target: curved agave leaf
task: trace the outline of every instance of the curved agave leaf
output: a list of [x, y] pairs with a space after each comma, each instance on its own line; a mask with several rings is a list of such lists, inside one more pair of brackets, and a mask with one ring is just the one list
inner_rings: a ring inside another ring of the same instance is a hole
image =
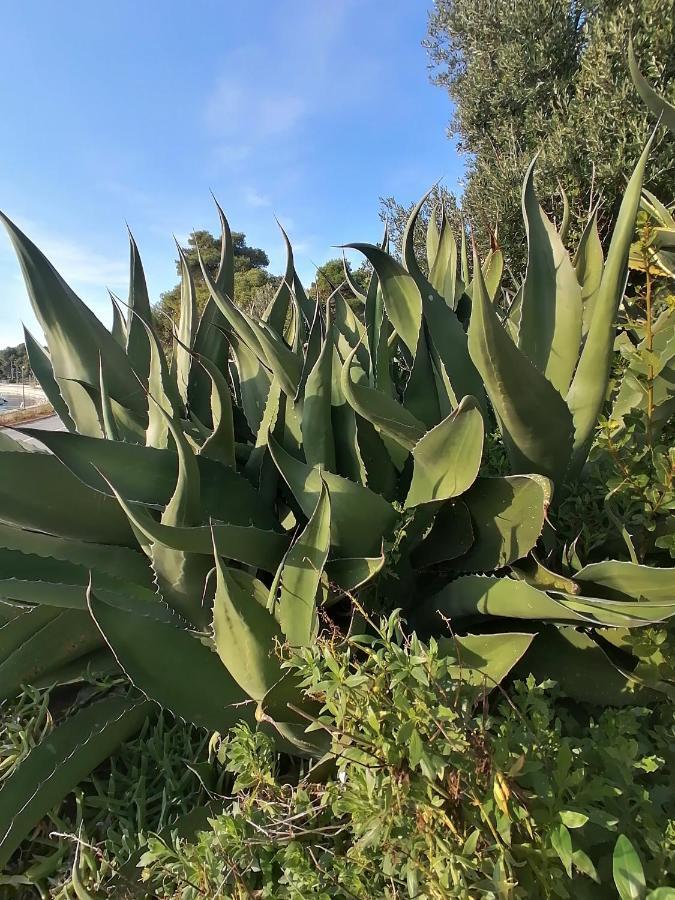
[[239, 379], [239, 386], [243, 411], [250, 430], [256, 436], [259, 432], [269, 397], [272, 376], [266, 367], [262, 365], [259, 358], [244, 341], [232, 332], [230, 339]]
[[[101, 646], [101, 639], [88, 614], [80, 609], [59, 609], [51, 607], [38, 608], [11, 621], [0, 628], [0, 647], [3, 651], [0, 657], [0, 700], [14, 696], [23, 684], [33, 684], [37, 679], [51, 674], [63, 665], [85, 657], [92, 651]], [[35, 615], [48, 609], [51, 616]], [[17, 634], [21, 639], [16, 642]]]
[[[193, 348], [195, 355], [207, 358], [222, 371], [226, 369], [229, 350], [229, 342], [225, 333], [228, 323], [212, 296], [209, 296], [198, 323]], [[223, 295], [230, 298], [234, 298], [234, 248], [229, 224], [220, 205], [214, 198], [221, 227], [221, 251], [219, 265], [214, 283]], [[210, 381], [202, 367], [192, 363], [188, 388], [188, 399], [190, 407], [201, 421], [210, 426], [210, 406], [211, 388]]]
[[655, 696], [650, 691], [641, 689], [637, 682], [633, 682], [615, 666], [603, 649], [590, 635], [571, 628], [548, 628], [544, 629], [535, 639], [526, 657], [523, 671], [534, 675], [538, 680], [552, 679], [557, 682], [567, 696], [580, 701], [603, 706], [612, 705], [619, 706], [646, 703]]
[[643, 101], [654, 115], [661, 119], [668, 129], [675, 135], [675, 107], [655, 91], [641, 73], [636, 59], [632, 42], [632, 38], [629, 38], [628, 55], [630, 73], [635, 86]]
[[457, 245], [446, 217], [444, 209], [442, 208], [439, 240], [433, 264], [430, 268], [429, 275], [429, 280], [432, 286], [450, 308], [455, 310], [457, 306], [457, 265], [458, 261], [457, 250]]
[[[0, 550], [0, 595], [15, 601], [26, 603], [86, 610], [86, 589], [89, 584], [91, 569], [69, 560], [61, 560], [29, 554], [14, 550]], [[112, 591], [134, 593], [134, 587], [121, 572], [120, 577], [97, 571], [96, 576], [101, 587]]]
[[211, 419], [213, 430], [200, 449], [199, 455], [211, 458], [233, 468], [235, 467], [235, 444], [232, 401], [229, 385], [223, 373], [206, 357], [201, 357], [200, 361], [212, 381], [211, 400]]
[[341, 370], [341, 384], [342, 392], [352, 408], [382, 432], [394, 440], [406, 450], [411, 451], [415, 445], [425, 435], [426, 427], [414, 415], [390, 396], [367, 386], [364, 375], [358, 383], [352, 379], [352, 363], [357, 349], [353, 349], [347, 357]]
[[569, 608], [562, 602], [553, 598], [522, 581], [483, 575], [465, 575], [458, 578], [424, 601], [413, 619], [415, 623], [429, 628], [438, 627], [440, 616], [456, 621], [484, 617], [511, 618], [544, 622], [590, 624], [586, 617]]
[[[426, 195], [413, 210], [406, 226], [403, 241], [403, 256], [408, 271], [416, 283], [422, 298], [424, 320], [428, 328], [428, 339], [429, 349], [442, 363], [450, 383], [456, 404], [466, 395], [471, 395], [483, 402], [484, 391], [482, 382], [469, 355], [466, 334], [456, 314], [441, 297], [423, 273], [416, 258], [413, 238], [418, 216], [428, 195]], [[439, 391], [439, 396], [445, 392]]]
[[54, 536], [0, 524], [0, 548], [55, 560], [61, 560], [131, 581], [151, 588], [151, 577], [146, 558], [137, 551], [123, 547], [101, 544]]
[[330, 587], [335, 589], [339, 594], [350, 593], [354, 592], [374, 578], [383, 568], [385, 561], [384, 550], [379, 557], [358, 558], [350, 558], [334, 559], [327, 561], [325, 569]]
[[503, 478], [480, 477], [461, 498], [470, 511], [474, 541], [468, 553], [455, 559], [452, 565], [461, 571], [492, 571], [526, 556], [536, 543], [543, 529], [547, 503], [544, 487], [538, 479], [526, 476], [512, 476]]
[[426, 433], [413, 448], [412, 453], [414, 463], [412, 480], [405, 504], [407, 508], [430, 502], [446, 500], [463, 493], [473, 484], [477, 476], [482, 456], [483, 440], [483, 417], [474, 398], [465, 397], [457, 409], [435, 427]]
[[572, 442], [572, 422], [568, 408], [559, 393], [516, 346], [503, 328], [488, 297], [476, 255], [474, 253], [475, 286], [471, 319], [468, 334], [469, 353], [482, 377], [501, 429], [513, 469], [517, 472], [538, 472], [558, 483], [562, 481], [569, 461]]
[[485, 634], [458, 636], [439, 640], [439, 651], [441, 655], [454, 657], [458, 662], [451, 670], [452, 675], [463, 682], [480, 687], [484, 686], [489, 690], [501, 683], [513, 668], [522, 658], [534, 639], [535, 634], [511, 632], [502, 634]]
[[563, 212], [561, 224], [559, 232], [560, 241], [565, 244], [568, 236], [570, 224], [570, 206], [568, 196], [559, 181], [558, 185], [563, 205]]
[[253, 710], [242, 705], [247, 698], [222, 664], [217, 654], [205, 644], [201, 638], [189, 630], [181, 619], [157, 604], [106, 602], [93, 585], [88, 595], [89, 608], [93, 619], [118, 662], [133, 684], [148, 697], [184, 720], [205, 728], [225, 733], [240, 720], [253, 722]]
[[[291, 540], [288, 536], [277, 531], [268, 531], [252, 526], [216, 523], [196, 526], [172, 526], [158, 522], [144, 507], [129, 504], [109, 482], [111, 489], [136, 532], [147, 546], [152, 546], [153, 560], [157, 546], [189, 555], [193, 554], [211, 556], [213, 551], [213, 541], [216, 541], [221, 555], [245, 564], [264, 569], [269, 572], [275, 572]], [[194, 601], [201, 600], [201, 589]]]
[[586, 460], [593, 438], [595, 426], [605, 399], [614, 342], [616, 313], [623, 294], [627, 273], [627, 262], [639, 203], [643, 177], [649, 152], [653, 141], [652, 134], [637, 164], [626, 189], [613, 232], [601, 283], [596, 295], [593, 315], [579, 362], [566, 399], [574, 421], [574, 445], [569, 477], [577, 476]]
[[574, 580], [581, 583], [582, 589], [596, 596], [619, 600], [630, 597], [658, 603], [675, 599], [675, 568], [657, 568], [621, 561], [607, 560], [602, 562], [589, 564], [574, 575]]
[[322, 471], [317, 467], [311, 467], [290, 456], [270, 434], [268, 444], [273, 460], [306, 516], [311, 517], [325, 481], [331, 500], [331, 528], [332, 542], [345, 557], [362, 557], [373, 556], [380, 550], [383, 537], [391, 533], [397, 520], [397, 513], [386, 500], [364, 487], [334, 474]]
[[[54, 535], [94, 542], [136, 547], [136, 542], [125, 516], [113, 499], [104, 496], [88, 487], [72, 474], [56, 457], [44, 453], [8, 452], [2, 454], [2, 469], [3, 477], [0, 481], [0, 520], [25, 528], [46, 532]], [[65, 437], [80, 437], [62, 432]], [[48, 432], [40, 431], [40, 438], [44, 437]], [[32, 488], [26, 491], [26, 485]]]
[[397, 333], [413, 356], [416, 352], [422, 316], [422, 303], [420, 293], [414, 280], [398, 262], [378, 247], [374, 245], [362, 243], [347, 244], [346, 247], [360, 251], [373, 266], [380, 284], [387, 313]]
[[188, 390], [191, 362], [191, 356], [197, 323], [197, 312], [194, 282], [186, 257], [181, 247], [176, 242], [181, 266], [180, 313], [177, 334], [178, 340], [174, 344], [174, 362], [178, 391], [183, 403], [187, 405], [188, 399]]
[[333, 310], [333, 332], [338, 352], [343, 359], [354, 350], [360, 366], [368, 373], [371, 361], [366, 345], [367, 335], [366, 328], [353, 312], [349, 305], [342, 295], [338, 294], [332, 298]]
[[6, 228], [19, 259], [31, 305], [47, 339], [55, 378], [84, 382], [97, 389], [99, 381], [99, 356], [103, 357], [110, 372], [110, 388], [112, 396], [121, 404], [141, 415], [144, 415], [145, 404], [142, 390], [132, 371], [124, 351], [93, 313], [70, 288], [37, 247], [1, 212], [0, 217]]
[[319, 585], [330, 547], [330, 530], [331, 508], [329, 495], [324, 483], [315, 510], [304, 530], [292, 545], [281, 564], [278, 581], [279, 588], [278, 597], [272, 596], [278, 621], [287, 640], [293, 646], [303, 646], [311, 644], [318, 632], [318, 620], [316, 608], [316, 598]]
[[334, 440], [331, 415], [333, 344], [332, 335], [330, 331], [324, 340], [318, 359], [309, 373], [305, 386], [301, 427], [305, 459], [310, 466], [319, 466], [329, 471], [335, 471], [336, 465]]
[[34, 374], [57, 415], [69, 431], [74, 431], [76, 426], [68, 411], [68, 407], [62, 395], [58, 384], [55, 378], [49, 357], [25, 326], [24, 327], [25, 346], [31, 368]]
[[80, 710], [52, 731], [14, 770], [4, 781], [0, 793], [0, 868], [4, 868], [13, 853], [30, 832], [49, 811], [58, 805], [67, 794], [121, 744], [139, 731], [151, 709], [150, 704], [134, 696], [127, 697], [109, 696]]
[[474, 539], [472, 520], [467, 506], [461, 499], [443, 505], [435, 517], [432, 527], [420, 545], [413, 550], [412, 561], [413, 565], [420, 568], [455, 559], [464, 555], [469, 551]]
[[216, 648], [223, 663], [234, 679], [248, 696], [259, 702], [282, 677], [281, 663], [275, 652], [276, 647], [283, 642], [283, 634], [275, 618], [266, 608], [267, 592], [263, 585], [244, 572], [224, 567], [218, 555], [218, 549], [214, 546], [217, 582], [213, 608], [213, 625]]
[[274, 296], [270, 302], [262, 318], [269, 323], [276, 333], [280, 335], [284, 333], [284, 329], [292, 299], [291, 288], [294, 282], [295, 267], [292, 247], [287, 233], [278, 221], [277, 222], [285, 243], [287, 257], [285, 273]]
[[354, 280], [347, 264], [346, 258], [343, 252], [343, 270], [346, 283], [352, 293], [359, 302], [365, 306], [367, 295], [362, 292]]
[[538, 202], [534, 187], [534, 172], [535, 160], [531, 163], [525, 178], [522, 201], [528, 239], [528, 260], [526, 277], [523, 287], [521, 317], [519, 335], [519, 347], [536, 367], [564, 397], [567, 391], [578, 359], [582, 324], [581, 293], [574, 269], [560, 237]]
[[582, 337], [587, 334], [593, 314], [595, 301], [602, 278], [604, 262], [604, 254], [597, 227], [597, 207], [589, 220], [580, 239], [574, 261], [577, 278], [581, 287], [582, 309]]
[[111, 334], [116, 341], [122, 348], [126, 348], [127, 344], [127, 324], [123, 314], [118, 300], [113, 293], [109, 291], [112, 308], [113, 322], [111, 328]]
[[[169, 501], [175, 489], [178, 470], [176, 450], [162, 450], [125, 443], [98, 440], [80, 435], [24, 428], [23, 433], [34, 435], [44, 442], [55, 456], [50, 462], [32, 467], [33, 470], [44, 467], [57, 478], [56, 473], [64, 472], [69, 484], [74, 482], [79, 492], [84, 488], [82, 483], [95, 490], [87, 492], [100, 504], [102, 498], [96, 493], [113, 496], [107, 480], [99, 474], [104, 471], [121, 495], [129, 501], [164, 507]], [[269, 529], [280, 528], [273, 512], [246, 478], [232, 469], [205, 457], [196, 457], [202, 491], [203, 511], [205, 516], [240, 525], [252, 524]], [[2, 511], [2, 489], [0, 485], [0, 518], [4, 517]], [[65, 536], [81, 537], [81, 534], [73, 535], [63, 532]], [[113, 501], [106, 509], [117, 506]], [[26, 523], [26, 527], [40, 527]]]
[[144, 271], [136, 242], [129, 229], [130, 253], [130, 280], [128, 305], [129, 309], [129, 322], [127, 331], [126, 348], [129, 363], [143, 385], [147, 386], [150, 367], [150, 350], [144, 330], [153, 328], [149, 296]]

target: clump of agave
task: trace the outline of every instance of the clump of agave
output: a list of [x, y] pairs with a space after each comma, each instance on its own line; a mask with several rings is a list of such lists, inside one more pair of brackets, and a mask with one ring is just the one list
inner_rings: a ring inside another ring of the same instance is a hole
[[[190, 270], [183, 259], [181, 309], [170, 362], [156, 337], [140, 255], [132, 237], [130, 287], [126, 315], [116, 304], [113, 329], [108, 332], [23, 233], [5, 218], [49, 352], [27, 333], [30, 364], [68, 431], [35, 433], [51, 452], [34, 451], [4, 436], [0, 445], [0, 616], [0, 693], [10, 697], [23, 685], [75, 683], [91, 673], [126, 675], [130, 691], [100, 699], [69, 718], [13, 772], [0, 791], [0, 862], [4, 863], [31, 827], [83, 776], [140, 726], [155, 702], [197, 725], [222, 732], [243, 717], [276, 729], [282, 747], [314, 758], [330, 751], [330, 741], [305, 726], [316, 714], [282, 663], [279, 648], [314, 642], [323, 624], [348, 627], [355, 603], [369, 612], [401, 607], [412, 628], [442, 637], [445, 649], [490, 687], [517, 665], [560, 680], [571, 694], [596, 703], [616, 703], [647, 689], [624, 643], [627, 629], [663, 620], [675, 611], [672, 571], [614, 561], [590, 564], [572, 576], [555, 573], [541, 562], [548, 511], [584, 463], [607, 388], [616, 319], [647, 156], [645, 149], [626, 191], [606, 261], [585, 249], [593, 234], [592, 222], [573, 261], [537, 200], [530, 168], [522, 198], [530, 250], [526, 279], [504, 319], [494, 301], [502, 274], [498, 249], [480, 266], [474, 249], [471, 279], [465, 235], [459, 251], [445, 217], [429, 224], [426, 268], [415, 258], [412, 237], [421, 205], [412, 213], [400, 263], [382, 246], [355, 244], [373, 266], [371, 282], [358, 316], [337, 291], [325, 308], [307, 297], [295, 270], [290, 243], [285, 279], [260, 320], [235, 304], [232, 236], [223, 212], [221, 266], [214, 280], [203, 270], [211, 297], [198, 319]], [[512, 467], [504, 478], [481, 475], [484, 435], [495, 417]]]

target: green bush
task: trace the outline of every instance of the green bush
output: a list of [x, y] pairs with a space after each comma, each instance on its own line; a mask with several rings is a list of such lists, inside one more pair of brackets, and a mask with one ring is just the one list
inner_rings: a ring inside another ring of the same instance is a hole
[[[581, 712], [551, 683], [537, 685], [531, 677], [515, 683], [511, 692], [490, 695], [432, 640], [427, 647], [404, 634], [396, 614], [382, 624], [377, 639], [354, 636], [341, 648], [324, 641], [292, 659], [308, 691], [326, 704], [317, 724], [331, 731], [343, 746], [332, 776], [323, 784], [314, 783], [311, 771], [293, 784], [267, 736], [242, 724], [221, 744], [221, 757], [236, 775], [234, 804], [193, 841], [151, 838], [142, 860], [145, 882], [159, 898], [235, 897], [322, 898], [383, 897], [640, 897], [665, 898], [672, 893], [655, 890], [675, 881], [675, 797], [672, 780], [674, 721], [672, 704]], [[620, 873], [620, 856], [634, 885], [644, 882], [646, 889], [628, 888]]]

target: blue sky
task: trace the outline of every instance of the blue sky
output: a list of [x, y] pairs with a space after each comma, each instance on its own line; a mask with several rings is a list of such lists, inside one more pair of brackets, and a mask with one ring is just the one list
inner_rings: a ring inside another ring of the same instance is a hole
[[[108, 323], [107, 287], [125, 297], [128, 271], [126, 220], [139, 243], [153, 300], [176, 282], [172, 233], [183, 240], [192, 229], [218, 226], [209, 191], [217, 195], [234, 229], [246, 232], [248, 242], [269, 252], [271, 271], [283, 269], [283, 247], [274, 216], [285, 225], [294, 244], [299, 275], [309, 283], [316, 265], [335, 255], [334, 244], [379, 238], [378, 198], [393, 194], [403, 203], [417, 198], [439, 177], [456, 189], [463, 166], [445, 132], [451, 109], [446, 94], [429, 83], [423, 40], [427, 11], [424, 0], [192, 0], [116, 0], [112, 3], [71, 0], [67, 3], [4, 0], [0, 48], [0, 105], [3, 137], [0, 143], [0, 206], [43, 250], [75, 290]], [[37, 330], [8, 239], [0, 237], [0, 347], [22, 341], [21, 321]]]

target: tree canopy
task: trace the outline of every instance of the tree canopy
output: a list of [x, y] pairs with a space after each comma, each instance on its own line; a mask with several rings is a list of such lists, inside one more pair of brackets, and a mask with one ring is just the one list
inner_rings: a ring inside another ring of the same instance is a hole
[[[430, 55], [432, 81], [446, 90], [454, 106], [449, 132], [469, 161], [461, 205], [484, 247], [488, 243], [489, 229], [497, 226], [500, 241], [517, 263], [524, 258], [524, 235], [520, 210], [522, 177], [537, 152], [537, 187], [541, 200], [560, 223], [563, 211], [559, 183], [568, 195], [572, 213], [572, 236], [579, 233], [591, 208], [599, 203], [599, 225], [603, 237], [607, 235], [625, 184], [655, 122], [632, 85], [627, 64], [627, 42], [631, 33], [642, 71], [655, 87], [672, 100], [675, 94], [675, 19], [672, 0], [434, 0], [425, 44]], [[660, 129], [651, 157], [648, 178], [650, 189], [666, 199], [672, 196], [674, 140]], [[391, 198], [383, 201], [383, 214], [396, 234], [409, 210]]]
[[[269, 260], [265, 250], [247, 245], [245, 233], [232, 232], [234, 252], [235, 284], [235, 293], [238, 303], [246, 309], [253, 309], [257, 312], [262, 311], [275, 291], [280, 279], [267, 271]], [[200, 253], [207, 272], [214, 278], [219, 266], [221, 249], [221, 240], [206, 230], [197, 230], [190, 233], [186, 245], [182, 249], [194, 281], [197, 306], [200, 313], [208, 298], [209, 293], [203, 278], [199, 258]], [[180, 284], [161, 294], [159, 302], [154, 306], [156, 325], [161, 338], [167, 343], [171, 332], [171, 321], [178, 322], [180, 300]], [[176, 259], [177, 275], [181, 272], [180, 259]]]

